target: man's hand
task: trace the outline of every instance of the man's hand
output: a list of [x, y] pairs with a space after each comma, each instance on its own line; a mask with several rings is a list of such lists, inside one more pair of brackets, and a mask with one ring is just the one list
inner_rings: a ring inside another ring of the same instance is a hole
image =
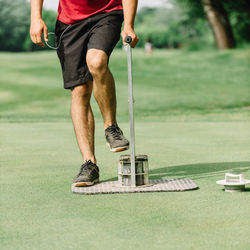
[[126, 36], [130, 36], [132, 39], [132, 40], [130, 44], [130, 45], [133, 49], [136, 45], [139, 39], [138, 38], [132, 27], [128, 27], [124, 26], [124, 28], [121, 34], [123, 40], [123, 44], [126, 45], [127, 43], [125, 42], [125, 38]]
[[42, 41], [42, 34], [43, 32], [44, 39], [47, 43], [48, 39], [48, 31], [47, 27], [45, 23], [42, 19], [33, 19], [35, 20], [31, 20], [30, 31], [30, 35], [32, 42], [44, 48], [45, 46], [45, 45]]

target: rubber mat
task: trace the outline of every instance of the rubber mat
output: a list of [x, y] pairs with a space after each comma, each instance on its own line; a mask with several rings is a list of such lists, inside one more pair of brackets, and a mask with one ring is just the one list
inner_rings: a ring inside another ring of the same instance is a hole
[[73, 193], [82, 194], [103, 194], [126, 193], [130, 193], [153, 192], [167, 192], [186, 191], [191, 190], [198, 189], [198, 186], [190, 179], [167, 179], [161, 180], [163, 179], [159, 180], [149, 180], [149, 185], [145, 186], [129, 187], [124, 187], [118, 186], [118, 181], [108, 182], [101, 182], [89, 187], [75, 187], [73, 183], [72, 186], [72, 191]]

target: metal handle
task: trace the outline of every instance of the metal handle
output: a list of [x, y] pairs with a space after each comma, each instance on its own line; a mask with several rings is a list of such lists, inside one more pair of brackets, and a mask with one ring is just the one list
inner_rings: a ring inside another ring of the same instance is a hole
[[129, 36], [127, 36], [126, 38], [125, 36], [125, 41], [127, 44], [127, 50], [128, 70], [128, 83], [129, 101], [129, 105], [130, 125], [130, 154], [131, 162], [131, 186], [135, 187], [136, 185], [136, 179], [135, 174], [136, 176], [135, 169], [135, 140], [134, 121], [134, 106], [133, 87], [132, 68], [132, 50], [130, 44], [130, 43], [132, 40], [133, 39]]

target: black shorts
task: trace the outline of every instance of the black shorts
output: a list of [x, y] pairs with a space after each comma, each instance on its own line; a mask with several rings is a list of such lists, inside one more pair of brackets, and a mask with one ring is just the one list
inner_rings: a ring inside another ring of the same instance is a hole
[[65, 24], [58, 20], [56, 21], [55, 34], [57, 38], [57, 52], [61, 65], [65, 89], [70, 89], [75, 86], [80, 85], [93, 80], [92, 76], [87, 66], [86, 57], [87, 50], [92, 48], [104, 51], [107, 55], [109, 57], [112, 51], [119, 40], [123, 18], [123, 10], [116, 10], [108, 13], [99, 13], [71, 25]]

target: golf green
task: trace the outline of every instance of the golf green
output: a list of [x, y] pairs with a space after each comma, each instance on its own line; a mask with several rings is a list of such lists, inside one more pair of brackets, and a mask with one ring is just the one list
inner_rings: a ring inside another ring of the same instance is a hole
[[[180, 50], [154, 50], [152, 56], [148, 56], [140, 49], [133, 50], [133, 67], [135, 103], [136, 152], [149, 155], [150, 178], [191, 178], [199, 186], [199, 190], [183, 192], [99, 195], [85, 196], [71, 193], [72, 178], [78, 173], [82, 161], [76, 142], [70, 117], [70, 91], [62, 90], [62, 79], [60, 66], [55, 52], [13, 53], [0, 53], [0, 135], [1, 207], [0, 248], [4, 250], [54, 249], [115, 249], [120, 250], [177, 249], [250, 249], [250, 187], [243, 193], [225, 193], [216, 181], [224, 178], [225, 173], [243, 173], [246, 179], [250, 179], [250, 50], [246, 49], [189, 52]], [[129, 136], [126, 52], [116, 49], [110, 59], [110, 66], [116, 80], [117, 99], [118, 103], [117, 116], [119, 124], [127, 137]], [[117, 176], [117, 166], [120, 153], [111, 153], [106, 146], [101, 115], [96, 103], [92, 97], [93, 108], [96, 120], [96, 155], [100, 169], [101, 181], [115, 180]]]
[[[249, 122], [160, 122], [138, 121], [136, 125], [136, 152], [149, 155], [150, 178], [159, 178], [188, 177], [194, 179], [200, 190], [184, 192], [99, 195], [77, 195], [71, 193], [71, 180], [78, 172], [81, 162], [80, 155], [74, 137], [72, 125], [68, 122], [34, 123], [0, 123], [1, 139], [0, 143], [1, 149], [1, 249], [248, 249], [250, 245], [249, 231], [250, 219], [250, 188], [241, 193], [225, 193], [215, 181], [224, 178], [225, 172], [242, 173], [250, 180], [250, 137]], [[117, 175], [118, 154], [111, 153], [105, 145], [102, 123], [98, 122], [96, 126], [96, 153], [102, 181], [115, 180]], [[128, 136], [128, 123], [121, 123], [121, 127]]]

